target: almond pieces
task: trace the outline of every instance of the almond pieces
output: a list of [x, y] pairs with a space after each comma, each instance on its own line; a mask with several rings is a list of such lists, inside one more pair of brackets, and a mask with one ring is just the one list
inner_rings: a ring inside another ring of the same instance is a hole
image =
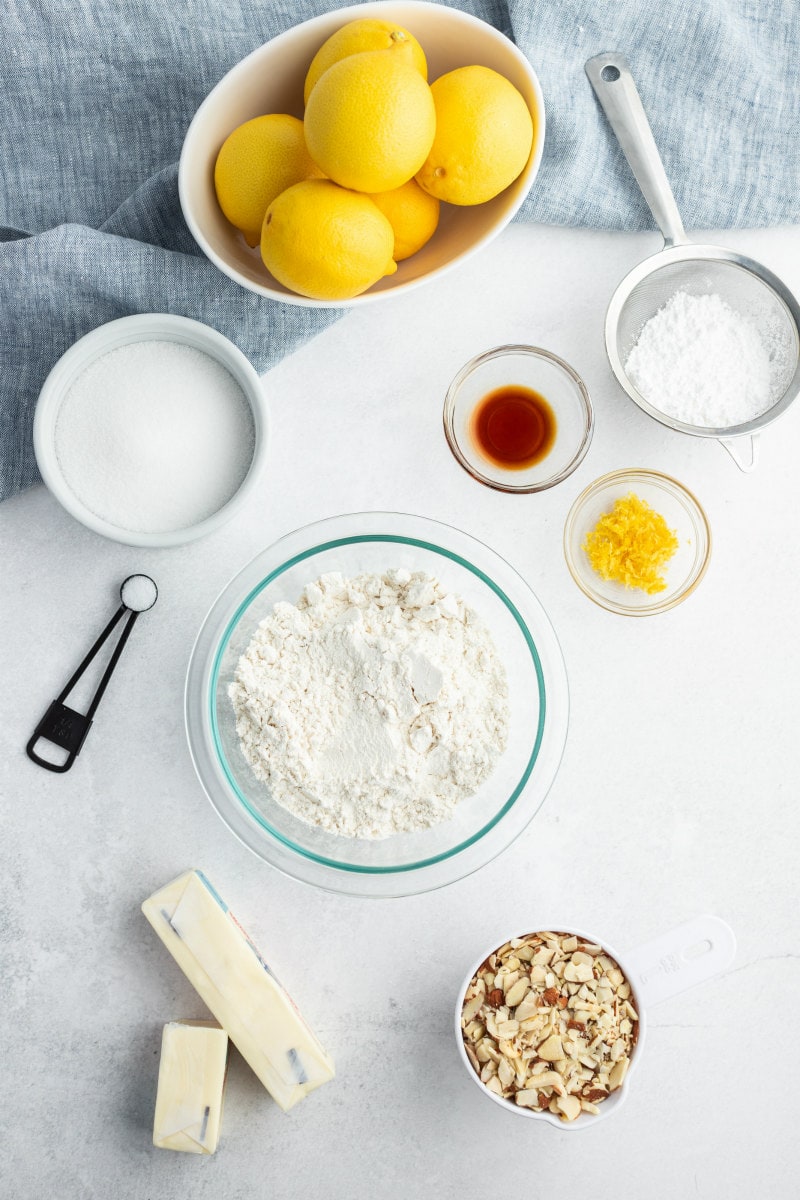
[[638, 1020], [630, 985], [616, 962], [597, 944], [588, 944], [575, 934], [547, 931], [512, 940], [487, 957], [467, 988], [462, 1006], [461, 1027], [468, 1059], [487, 1090], [509, 1102], [538, 1112], [551, 1111], [566, 1122], [597, 1113], [602, 1102], [623, 1083], [638, 1036]]

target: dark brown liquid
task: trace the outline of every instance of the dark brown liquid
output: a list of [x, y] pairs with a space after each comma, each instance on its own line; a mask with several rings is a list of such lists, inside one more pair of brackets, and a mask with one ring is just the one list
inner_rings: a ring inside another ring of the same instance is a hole
[[557, 428], [555, 416], [550, 406], [541, 394], [531, 389], [514, 384], [496, 389], [482, 398], [473, 412], [470, 424], [472, 438], [482, 454], [496, 466], [511, 470], [528, 468], [541, 461], [553, 447]]

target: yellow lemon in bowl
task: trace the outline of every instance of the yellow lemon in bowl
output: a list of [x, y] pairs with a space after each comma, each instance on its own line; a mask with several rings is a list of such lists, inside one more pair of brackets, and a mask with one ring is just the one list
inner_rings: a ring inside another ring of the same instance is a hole
[[394, 246], [393, 257], [397, 262], [408, 258], [424, 246], [434, 234], [438, 225], [440, 209], [440, 201], [426, 192], [412, 179], [394, 190], [369, 195], [371, 199], [390, 222], [394, 233]]
[[377, 50], [353, 54], [332, 65], [320, 78], [311, 92], [305, 112], [305, 137], [310, 154], [324, 174], [345, 188], [370, 193], [392, 190], [413, 177], [423, 164], [433, 144], [436, 119], [431, 89], [413, 64], [410, 46], [396, 51]]
[[237, 127], [225, 140], [217, 156], [214, 172], [214, 180], [217, 199], [226, 218], [242, 232], [250, 246], [258, 245], [264, 216], [269, 205], [276, 196], [294, 184], [309, 178], [321, 178], [323, 173], [308, 153], [302, 122], [295, 117], [284, 114], [271, 114], [254, 118]]
[[371, 18], [361, 18], [347, 23], [325, 41], [312, 60], [306, 78], [304, 88], [304, 103], [308, 102], [311, 91], [323, 73], [337, 62], [356, 53], [384, 49], [395, 50], [410, 46], [412, 63], [427, 81], [427, 61], [421, 45], [407, 29], [389, 21]]
[[298, 294], [319, 300], [343, 300], [358, 295], [384, 276], [393, 274], [397, 268], [392, 256], [394, 236], [390, 222], [367, 196], [341, 187], [328, 180], [307, 180], [294, 185], [276, 197], [266, 212], [261, 235], [261, 256], [266, 267], [279, 282]]
[[440, 77], [431, 86], [436, 115], [436, 134], [430, 151], [416, 178], [423, 189], [439, 199], [455, 205], [474, 205], [486, 202], [508, 187], [520, 174], [527, 164], [533, 141], [533, 119], [524, 98], [509, 80], [490, 68], [474, 65], [459, 68]]

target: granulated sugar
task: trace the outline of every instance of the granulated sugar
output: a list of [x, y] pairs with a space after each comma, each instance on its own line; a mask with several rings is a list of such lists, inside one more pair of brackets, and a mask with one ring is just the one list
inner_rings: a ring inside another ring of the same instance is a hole
[[208, 354], [182, 343], [151, 339], [118, 347], [91, 363], [75, 381], [60, 405], [55, 431], [55, 450], [64, 480], [77, 497], [94, 515], [131, 532], [162, 533], [187, 528], [211, 516], [234, 496], [249, 469], [254, 452], [254, 425], [252, 413], [242, 389], [227, 369]]
[[643, 327], [625, 365], [630, 380], [649, 404], [668, 416], [685, 423], [708, 428], [726, 428], [745, 423], [762, 414], [781, 397], [781, 380], [786, 377], [788, 349], [778, 337], [769, 342], [752, 322], [731, 307], [717, 294], [692, 295], [678, 290]]

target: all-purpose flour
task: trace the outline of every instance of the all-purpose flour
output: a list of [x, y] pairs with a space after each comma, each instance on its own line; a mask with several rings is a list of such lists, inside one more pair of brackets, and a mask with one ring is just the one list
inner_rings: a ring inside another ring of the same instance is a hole
[[305, 821], [349, 837], [372, 838], [426, 828], [448, 818], [461, 800], [473, 793], [488, 776], [506, 747], [509, 722], [505, 671], [487, 628], [459, 597], [449, 593], [432, 576], [400, 569], [349, 578], [331, 573], [308, 585], [296, 605], [280, 602], [262, 623], [239, 662], [230, 691], [243, 752], [257, 777], [266, 783], [275, 800]]

